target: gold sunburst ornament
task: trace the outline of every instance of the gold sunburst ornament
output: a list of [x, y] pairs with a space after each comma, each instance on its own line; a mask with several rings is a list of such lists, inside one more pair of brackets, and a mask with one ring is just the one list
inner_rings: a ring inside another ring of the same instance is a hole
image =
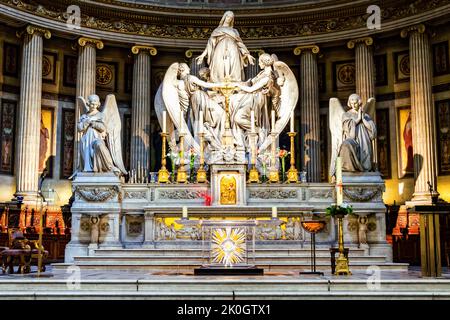
[[245, 257], [246, 249], [246, 235], [245, 228], [234, 228], [229, 227], [225, 228], [218, 228], [213, 230], [212, 235], [211, 254], [212, 262], [222, 264], [226, 267], [231, 267], [235, 264], [243, 262]]

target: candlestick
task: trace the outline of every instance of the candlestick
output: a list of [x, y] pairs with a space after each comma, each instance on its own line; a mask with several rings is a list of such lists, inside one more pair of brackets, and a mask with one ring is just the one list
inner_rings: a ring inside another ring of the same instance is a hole
[[179, 183], [187, 183], [187, 174], [186, 170], [184, 166], [184, 132], [181, 132], [179, 136], [180, 136], [180, 162], [179, 167], [177, 173], [177, 180], [175, 180]]
[[169, 173], [167, 169], [166, 168], [166, 143], [167, 133], [162, 132], [164, 133], [161, 133], [162, 141], [162, 145], [161, 164], [161, 168], [158, 173], [158, 182], [161, 183], [168, 183], [169, 181]]
[[295, 143], [294, 139], [297, 133], [292, 131], [288, 133], [288, 134], [290, 138], [290, 168], [287, 173], [287, 183], [297, 183], [298, 181], [298, 172], [295, 166]]
[[188, 208], [185, 206], [183, 206], [182, 209], [182, 219], [188, 219]]
[[338, 206], [342, 205], [343, 201], [343, 197], [342, 174], [342, 161], [341, 157], [337, 157], [336, 160], [336, 201]]
[[271, 113], [271, 121], [272, 127], [271, 125], [272, 131], [275, 131], [275, 110], [272, 110]]
[[256, 167], [257, 150], [256, 149], [256, 132], [252, 131], [250, 134], [251, 157], [251, 169], [249, 173], [249, 177], [248, 182], [251, 183], [258, 183], [260, 182], [259, 177], [259, 173]]
[[294, 111], [291, 112], [290, 125], [290, 132], [294, 132], [295, 131], [294, 126]]
[[272, 207], [272, 219], [276, 219], [277, 217], [277, 207]]
[[254, 110], [251, 110], [251, 133], [255, 133], [255, 115]]
[[166, 120], [167, 116], [167, 115], [166, 111], [163, 111], [163, 128], [162, 132], [165, 133], [167, 133], [167, 123], [166, 125], [167, 119]]
[[276, 141], [277, 143], [276, 135], [275, 131], [272, 130], [271, 137], [272, 137], [271, 152], [271, 163], [269, 171], [269, 182], [272, 183], [278, 183], [279, 181], [279, 172], [277, 168], [276, 167]]

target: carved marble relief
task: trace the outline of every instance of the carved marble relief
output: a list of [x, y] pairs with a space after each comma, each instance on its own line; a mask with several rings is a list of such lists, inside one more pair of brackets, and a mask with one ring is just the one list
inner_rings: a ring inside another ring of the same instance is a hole
[[83, 199], [87, 201], [100, 202], [108, 200], [113, 198], [119, 194], [119, 188], [116, 186], [112, 186], [110, 187], [91, 187], [93, 188], [85, 187], [76, 187], [74, 191], [75, 191], [75, 197], [78, 199]]

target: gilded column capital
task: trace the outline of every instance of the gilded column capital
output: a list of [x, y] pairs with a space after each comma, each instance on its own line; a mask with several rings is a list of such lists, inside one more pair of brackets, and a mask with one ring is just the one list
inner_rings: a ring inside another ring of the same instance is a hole
[[30, 34], [28, 35], [39, 34], [43, 36], [47, 39], [50, 39], [51, 37], [51, 31], [47, 29], [40, 27], [32, 25], [28, 25], [24, 30], [16, 33], [17, 37], [21, 38], [25, 33]]
[[253, 52], [257, 54], [258, 56], [258, 57], [265, 53], [265, 51], [261, 49], [256, 49], [252, 50], [248, 50], [252, 53]]
[[155, 56], [157, 53], [157, 49], [153, 47], [149, 46], [141, 45], [134, 45], [131, 49], [131, 50], [133, 54], [137, 54], [141, 51], [148, 51], [150, 55]]
[[417, 24], [405, 28], [401, 30], [400, 34], [402, 38], [406, 38], [409, 34], [413, 32], [424, 33], [426, 30], [426, 28], [424, 24]]
[[363, 43], [367, 46], [369, 46], [373, 44], [373, 38], [371, 37], [363, 37], [359, 38], [350, 40], [347, 42], [347, 46], [349, 49], [353, 49], [357, 43]]
[[320, 50], [319, 46], [315, 45], [302, 45], [304, 46], [299, 46], [294, 49], [294, 53], [295, 55], [299, 55], [303, 52], [302, 51], [310, 50], [312, 53], [317, 54], [318, 54]]
[[203, 50], [195, 49], [189, 49], [185, 51], [185, 56], [188, 58], [192, 58], [193, 54], [195, 53], [199, 53], [203, 52]]
[[91, 45], [96, 46], [97, 49], [102, 49], [104, 48], [104, 44], [101, 40], [97, 39], [90, 38], [86, 37], [80, 37], [77, 42], [79, 46], [83, 47], [87, 45]]

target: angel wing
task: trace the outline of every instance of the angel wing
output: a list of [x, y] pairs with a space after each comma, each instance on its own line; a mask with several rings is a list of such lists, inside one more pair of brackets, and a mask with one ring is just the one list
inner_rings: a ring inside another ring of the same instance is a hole
[[335, 175], [335, 167], [336, 159], [338, 155], [340, 147], [342, 143], [342, 116], [345, 112], [344, 108], [341, 104], [338, 98], [330, 98], [329, 103], [329, 125], [331, 133], [332, 145], [331, 161], [330, 166], [329, 173], [331, 177]]
[[363, 108], [363, 111], [369, 115], [372, 119], [375, 119], [375, 108], [376, 102], [375, 98], [371, 97], [372, 98], [369, 98]]
[[110, 151], [113, 162], [116, 167], [124, 174], [128, 173], [127, 172], [124, 166], [122, 156], [121, 133], [121, 120], [115, 96], [112, 94], [107, 95], [102, 113], [104, 114], [104, 119], [107, 130], [107, 144]]
[[[179, 131], [181, 127], [188, 128], [187, 124], [184, 118], [185, 117], [181, 117], [181, 112], [179, 94], [177, 86], [177, 75], [178, 71], [179, 63], [173, 63], [168, 69], [164, 77], [162, 85], [162, 99], [166, 107], [170, 117], [174, 125]], [[199, 154], [200, 152], [200, 146], [195, 140], [191, 133], [185, 128], [186, 133], [185, 138], [185, 148], [193, 147], [196, 153]]]
[[278, 77], [277, 79], [277, 83], [280, 87], [281, 91], [280, 98], [280, 104], [278, 112], [278, 118], [275, 124], [276, 137], [270, 136], [263, 142], [260, 148], [260, 153], [262, 152], [270, 146], [274, 138], [276, 140], [278, 136], [283, 130], [289, 122], [291, 113], [293, 112], [296, 106], [298, 99], [299, 94], [297, 81], [293, 73], [290, 69], [284, 62], [280, 61], [275, 61], [273, 65], [275, 71]]
[[[163, 84], [161, 83], [156, 93], [154, 103], [156, 115], [161, 128], [163, 128], [163, 122], [162, 124], [163, 112], [166, 111], [167, 113], [167, 109], [164, 103], [162, 95], [163, 88]], [[169, 136], [169, 145], [176, 145], [176, 137], [175, 132], [174, 125], [170, 117], [170, 115], [166, 120], [166, 125], [167, 132]]]
[[85, 99], [83, 98], [85, 97], [80, 96], [79, 95], [77, 99], [79, 103], [79, 104], [83, 106], [86, 113], [87, 112], [89, 111], [89, 106], [88, 108], [87, 103]]

